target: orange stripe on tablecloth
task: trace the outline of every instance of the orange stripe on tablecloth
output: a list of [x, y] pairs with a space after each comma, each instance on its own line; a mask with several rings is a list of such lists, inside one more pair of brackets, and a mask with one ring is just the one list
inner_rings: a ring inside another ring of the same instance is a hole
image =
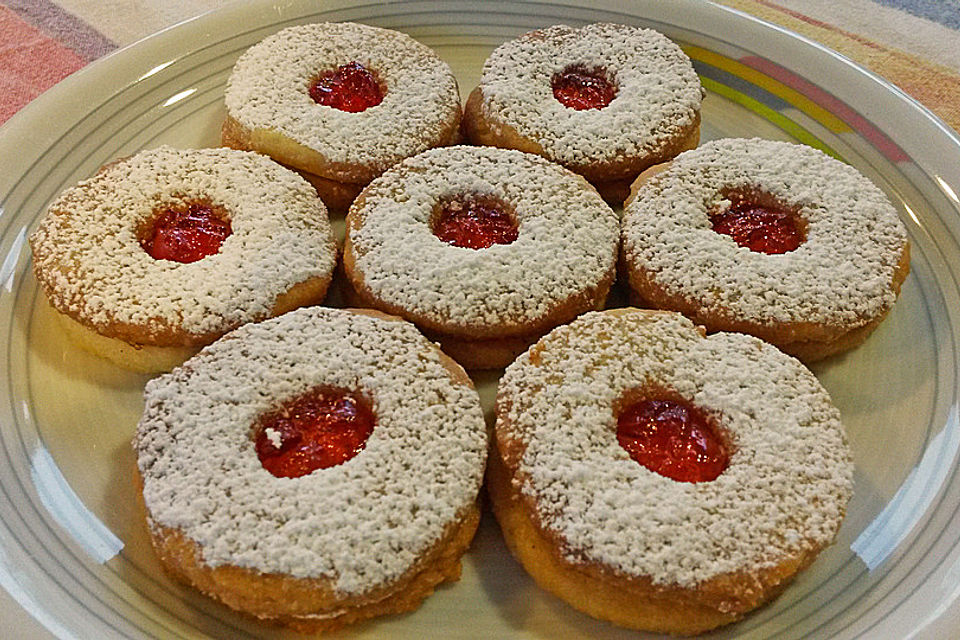
[[15, 13], [19, 18], [61, 44], [69, 48], [88, 61], [96, 60], [116, 49], [116, 45], [79, 17], [67, 11], [58, 4], [56, 0], [0, 0], [0, 4], [4, 5]]
[[853, 33], [845, 31], [832, 24], [807, 16], [801, 13], [766, 0], [751, 0], [757, 4], [782, 13], [815, 27], [839, 33], [845, 37], [871, 48], [878, 49], [885, 49], [885, 46]]
[[75, 52], [52, 39], [22, 20], [7, 7], [0, 5], [0, 123], [4, 122], [18, 110], [47, 89], [86, 64], [85, 60]]

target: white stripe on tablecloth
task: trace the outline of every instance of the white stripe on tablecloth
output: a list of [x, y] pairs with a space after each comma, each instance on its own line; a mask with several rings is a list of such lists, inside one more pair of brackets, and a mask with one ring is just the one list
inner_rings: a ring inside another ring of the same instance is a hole
[[[172, 25], [196, 16], [216, 8], [231, 4], [230, 0], [154, 0], [126, 1], [122, 2], [98, 0], [56, 0], [56, 4], [80, 18], [119, 46], [127, 45]], [[119, 11], [117, 7], [123, 7], [124, 11]]]

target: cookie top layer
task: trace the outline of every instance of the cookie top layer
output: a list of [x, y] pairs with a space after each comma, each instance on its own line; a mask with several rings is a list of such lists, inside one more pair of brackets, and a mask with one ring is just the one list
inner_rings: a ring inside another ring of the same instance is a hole
[[[321, 155], [332, 171], [343, 165], [367, 168], [354, 182], [366, 182], [403, 158], [440, 144], [440, 137], [460, 116], [460, 101], [458, 87], [451, 70], [431, 49], [400, 32], [354, 23], [316, 23], [287, 28], [254, 45], [239, 58], [228, 81], [225, 96], [227, 113], [248, 130], [266, 129], [275, 131]], [[382, 102], [361, 112], [352, 113], [316, 103], [309, 95], [310, 85], [319, 75], [356, 61], [375, 74], [385, 91]]]
[[[312, 306], [257, 324], [246, 325], [211, 345], [181, 367], [146, 384], [145, 409], [134, 439], [150, 523], [179, 530], [198, 545], [208, 566], [232, 565], [299, 578], [328, 578], [339, 593], [360, 595], [402, 577], [476, 500], [486, 461], [487, 433], [478, 396], [465, 374], [410, 324], [396, 318]], [[295, 478], [275, 477], [260, 464], [252, 436], [259, 417], [317, 386], [337, 387], [364, 395], [370, 402], [377, 421], [363, 451], [344, 463]]]
[[[760, 570], [792, 555], [829, 544], [837, 533], [852, 491], [852, 463], [839, 413], [813, 374], [794, 359], [756, 338], [724, 332], [705, 338], [691, 322], [677, 313], [625, 309], [585, 314], [568, 325], [555, 329], [508, 367], [498, 390], [497, 446], [515, 473], [513, 482], [534, 510], [542, 528], [557, 540], [568, 561], [596, 563], [627, 577], [649, 578], [656, 584], [691, 587], [722, 574]], [[652, 386], [673, 392], [713, 417], [733, 447], [729, 465], [714, 481], [694, 483], [676, 481], [642, 467], [618, 444], [616, 406], [626, 393]]]
[[[757, 324], [814, 323], [829, 326], [859, 326], [884, 315], [895, 302], [900, 282], [893, 283], [908, 244], [906, 230], [889, 200], [874, 184], [850, 166], [804, 145], [757, 139], [721, 139], [679, 155], [665, 170], [648, 180], [625, 205], [623, 220], [623, 251], [634, 284], [635, 271], [641, 271], [668, 295], [680, 297], [716, 316], [743, 319]], [[738, 246], [732, 238], [712, 231], [710, 214], [730, 208], [732, 194], [749, 199], [768, 200], [795, 214], [805, 228], [806, 240], [792, 252], [770, 255]]]
[[[318, 277], [329, 278], [336, 262], [336, 249], [326, 211], [312, 186], [296, 174], [260, 155], [227, 149], [182, 150], [161, 146], [109, 164], [93, 177], [66, 191], [53, 203], [31, 238], [37, 278], [55, 309], [108, 336], [131, 324], [147, 345], [214, 337], [243, 323], [269, 317], [278, 296], [299, 283]], [[141, 245], [138, 235], [159, 209], [197, 201], [207, 202], [223, 208], [231, 223], [233, 233], [223, 241], [218, 252], [190, 264], [152, 258]]]
[[[483, 96], [482, 112], [492, 122], [510, 126], [523, 137], [534, 140], [542, 147], [544, 156], [571, 167], [638, 157], [654, 156], [671, 146], [697, 124], [703, 94], [698, 77], [689, 59], [677, 45], [657, 31], [616, 24], [598, 23], [578, 28], [559, 25], [530, 32], [497, 48], [486, 61], [479, 86]], [[578, 111], [564, 106], [554, 96], [550, 79], [571, 66], [603, 70], [618, 88], [616, 96], [605, 108]]]
[[[618, 216], [583, 178], [535, 155], [489, 147], [449, 147], [431, 150], [402, 162], [371, 183], [356, 201], [348, 215], [347, 250], [355, 259], [355, 284], [367, 288], [376, 298], [405, 311], [404, 316], [437, 330], [495, 334], [529, 331], [575, 296], [613, 275], [618, 243]], [[454, 246], [439, 240], [430, 227], [440, 200], [459, 195], [477, 195], [498, 198], [512, 210], [519, 232], [516, 241], [477, 250]]]

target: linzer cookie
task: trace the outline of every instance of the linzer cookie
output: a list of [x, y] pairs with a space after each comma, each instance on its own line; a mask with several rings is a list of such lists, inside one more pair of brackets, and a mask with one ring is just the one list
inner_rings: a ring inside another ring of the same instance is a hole
[[681, 48], [657, 31], [616, 24], [592, 24], [577, 29], [561, 25], [533, 31], [498, 47], [486, 61], [479, 86], [472, 92], [465, 107], [464, 126], [472, 143], [517, 149], [541, 155], [587, 177], [609, 201], [623, 202], [632, 180], [646, 167], [668, 160], [681, 151], [695, 147], [699, 139], [702, 87], [690, 61]]
[[326, 210], [311, 186], [298, 175], [257, 154], [226, 149], [181, 150], [163, 146], [107, 165], [97, 174], [63, 193], [52, 205], [31, 238], [36, 278], [67, 332], [81, 346], [124, 367], [149, 373], [170, 369], [229, 330], [247, 322], [260, 320], [324, 298], [336, 260], [336, 250]]
[[498, 387], [496, 437], [488, 475], [488, 491], [509, 548], [540, 585], [583, 612], [631, 628], [681, 634], [699, 633], [735, 621], [776, 595], [836, 537], [852, 490], [852, 461], [838, 411], [814, 375], [795, 359], [752, 336], [722, 332], [708, 336], [679, 313], [628, 309], [589, 313], [549, 333], [508, 367]]
[[312, 307], [239, 329], [201, 351], [181, 367], [146, 384], [144, 412], [134, 440], [151, 538], [161, 562], [172, 575], [240, 612], [302, 631], [323, 631], [368, 618], [416, 609], [437, 584], [460, 577], [460, 557], [469, 545], [479, 521], [478, 492], [483, 481], [488, 437], [478, 395], [463, 370], [405, 321], [373, 311], [360, 312]]
[[417, 324], [462, 365], [468, 368], [504, 367], [547, 330], [584, 312], [602, 307], [614, 278], [619, 235], [618, 216], [582, 177], [532, 154], [489, 147], [454, 147], [431, 150], [402, 162], [368, 185], [348, 213], [343, 265], [359, 304], [399, 315]]
[[228, 81], [225, 96], [227, 115], [221, 134], [224, 146], [257, 151], [303, 173], [332, 211], [343, 211], [369, 181], [400, 160], [430, 148], [454, 143], [459, 137], [461, 110], [457, 83], [449, 67], [432, 50], [400, 32], [355, 23], [321, 23], [289, 27], [263, 40], [240, 57]]
[[736, 331], [753, 334], [808, 362], [853, 348], [865, 340], [891, 309], [909, 270], [909, 245], [906, 230], [888, 199], [877, 187], [853, 168], [811, 147], [756, 139], [727, 139], [710, 142], [640, 175], [624, 208], [622, 227], [624, 268], [638, 303], [652, 307], [679, 311], [711, 331]]

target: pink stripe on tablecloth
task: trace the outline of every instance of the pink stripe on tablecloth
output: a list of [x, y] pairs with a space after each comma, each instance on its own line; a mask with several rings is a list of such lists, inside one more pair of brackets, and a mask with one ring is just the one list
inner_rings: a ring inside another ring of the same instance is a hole
[[116, 49], [116, 45], [80, 18], [68, 12], [50, 0], [2, 0], [0, 6], [6, 5], [24, 21], [40, 30], [48, 36], [73, 50], [90, 62]]
[[23, 20], [7, 7], [0, 5], [0, 123], [4, 122], [18, 110], [41, 93], [71, 73], [83, 67], [88, 61], [71, 49], [51, 38]]

